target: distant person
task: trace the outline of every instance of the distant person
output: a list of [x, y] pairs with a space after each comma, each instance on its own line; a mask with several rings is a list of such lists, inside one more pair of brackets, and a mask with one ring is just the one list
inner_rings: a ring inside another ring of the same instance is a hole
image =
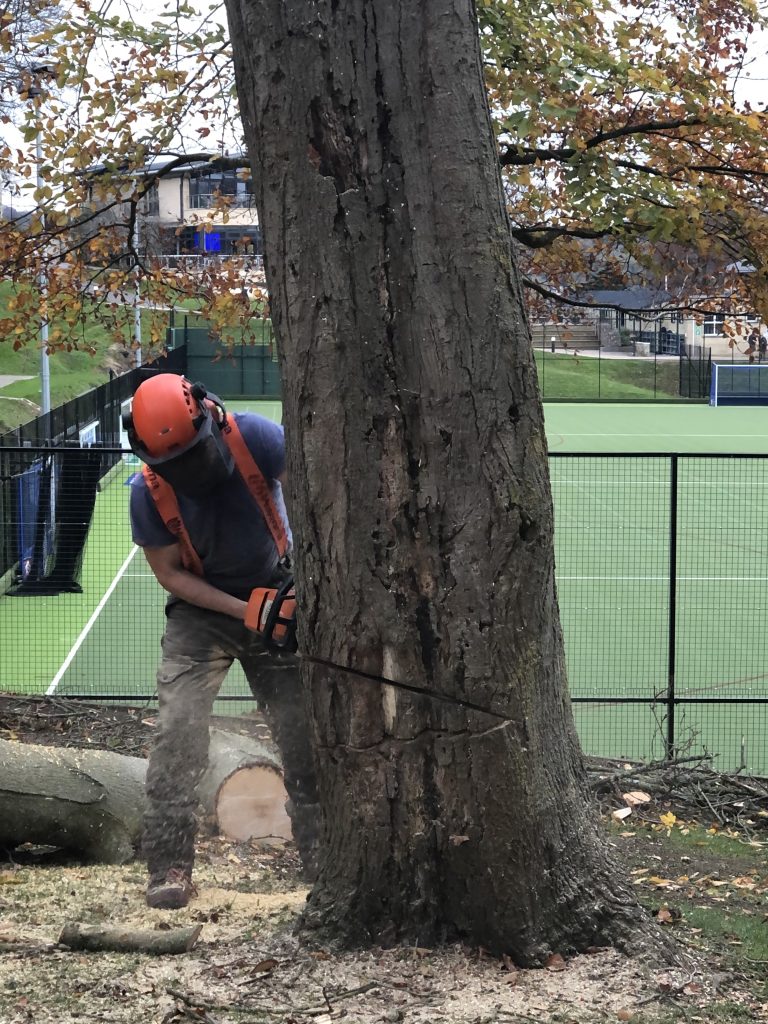
[[768, 333], [767, 335], [764, 329], [760, 335], [758, 345], [758, 360], [761, 364], [768, 354]]
[[219, 399], [179, 375], [163, 372], [144, 381], [136, 391], [126, 424], [131, 448], [146, 465], [131, 486], [130, 513], [133, 537], [161, 586], [169, 592], [161, 662], [158, 670], [159, 728], [149, 760], [146, 784], [148, 807], [144, 823], [143, 848], [150, 877], [145, 901], [154, 908], [177, 909], [186, 906], [194, 891], [192, 881], [197, 825], [197, 788], [208, 761], [210, 718], [215, 698], [234, 659], [239, 661], [281, 753], [294, 837], [307, 869], [311, 871], [319, 820], [313, 759], [296, 655], [270, 656], [262, 633], [250, 629], [253, 600], [262, 595], [257, 617], [261, 624], [264, 589], [281, 585], [289, 576], [284, 557], [290, 538], [281, 487], [286, 475], [283, 427], [251, 412], [229, 417]]
[[755, 353], [759, 351], [760, 337], [760, 333], [757, 328], [753, 328], [748, 335], [746, 339], [746, 353], [749, 358], [749, 363], [752, 364], [755, 360]]

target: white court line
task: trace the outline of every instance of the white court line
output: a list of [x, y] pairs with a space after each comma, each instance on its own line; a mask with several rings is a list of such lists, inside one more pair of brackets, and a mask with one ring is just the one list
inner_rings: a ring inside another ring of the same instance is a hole
[[134, 545], [132, 549], [75, 642], [57, 673], [46, 691], [46, 695], [52, 695], [56, 690], [62, 678], [97, 619], [137, 551], [138, 547]]
[[[578, 433], [566, 432], [565, 436], [569, 438], [576, 437], [627, 437], [638, 438], [639, 435], [644, 438], [653, 437], [670, 438], [670, 433], [652, 433], [638, 434], [638, 432], [626, 433], [619, 433], [603, 431], [602, 432], [586, 433]], [[674, 437], [711, 438], [723, 439], [724, 434], [719, 434], [679, 433], [675, 432]], [[754, 434], [728, 434], [726, 439], [741, 438], [754, 438]]]
[[[617, 581], [641, 582], [645, 581], [662, 582], [670, 580], [668, 575], [662, 576], [574, 576], [556, 575], [558, 581]], [[768, 582], [768, 577], [730, 576], [676, 576], [676, 581], [723, 581], [746, 582]]]

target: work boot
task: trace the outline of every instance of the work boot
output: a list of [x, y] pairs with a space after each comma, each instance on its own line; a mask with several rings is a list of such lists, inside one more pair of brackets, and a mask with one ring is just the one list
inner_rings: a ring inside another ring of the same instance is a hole
[[149, 907], [172, 910], [186, 907], [191, 897], [197, 895], [197, 890], [192, 880], [190, 871], [182, 868], [170, 868], [164, 876], [151, 876], [146, 893], [146, 902]]

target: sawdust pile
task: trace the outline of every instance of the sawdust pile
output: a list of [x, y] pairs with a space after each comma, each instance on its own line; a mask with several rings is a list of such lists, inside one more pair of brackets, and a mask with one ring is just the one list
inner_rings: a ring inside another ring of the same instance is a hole
[[[518, 971], [512, 963], [458, 947], [437, 951], [409, 948], [339, 954], [301, 947], [291, 932], [307, 894], [297, 881], [295, 856], [288, 851], [265, 851], [215, 838], [204, 842], [196, 877], [200, 892], [187, 909], [173, 913], [147, 909], [143, 902], [144, 866], [18, 866], [0, 873], [0, 942], [7, 951], [0, 959], [0, 1019], [5, 1024], [75, 1024], [102, 1021], [112, 1024], [169, 1024], [186, 1021], [220, 1024], [261, 1021], [320, 1022], [338, 1019], [353, 1024], [378, 1021], [444, 1024], [517, 1020], [628, 1020], [659, 992], [659, 980], [652, 971], [606, 950], [565, 962], [555, 957], [547, 970]], [[201, 939], [189, 953], [176, 956], [68, 952], [54, 945], [67, 921], [157, 930], [202, 923]]]

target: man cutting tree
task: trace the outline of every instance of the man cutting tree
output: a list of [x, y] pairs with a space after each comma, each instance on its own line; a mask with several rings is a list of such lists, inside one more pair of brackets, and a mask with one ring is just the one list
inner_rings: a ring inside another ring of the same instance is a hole
[[142, 548], [153, 574], [169, 595], [158, 676], [159, 731], [149, 759], [143, 848], [150, 876], [146, 896], [149, 906], [171, 909], [185, 907], [194, 891], [192, 876], [197, 819], [197, 786], [207, 765], [210, 718], [215, 698], [234, 659], [239, 661], [281, 753], [294, 837], [306, 869], [312, 871], [319, 816], [308, 723], [300, 688], [295, 650], [295, 605], [288, 565], [290, 537], [281, 488], [286, 475], [283, 427], [253, 413], [228, 415], [219, 399], [181, 376], [163, 372], [144, 381], [137, 390], [126, 423], [131, 448], [146, 465], [131, 487], [130, 510], [133, 539]]

